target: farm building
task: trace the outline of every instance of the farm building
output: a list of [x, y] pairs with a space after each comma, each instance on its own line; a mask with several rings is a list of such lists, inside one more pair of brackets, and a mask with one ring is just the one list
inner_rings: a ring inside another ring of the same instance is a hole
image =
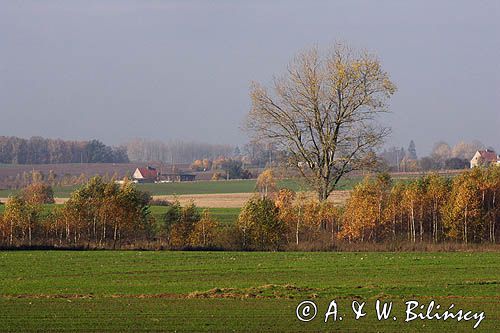
[[154, 167], [148, 166], [147, 167], [140, 168], [142, 167], [136, 168], [136, 169], [133, 174], [133, 179], [140, 183], [150, 183], [158, 181], [159, 173]]
[[142, 168], [137, 168], [133, 174], [133, 179], [140, 183], [166, 182], [173, 182], [194, 181], [196, 176], [193, 174], [180, 172], [164, 173], [159, 172], [156, 168], [150, 166]]
[[500, 164], [500, 156], [497, 155], [495, 151], [487, 149], [485, 150], [478, 150], [473, 157], [470, 162], [470, 166], [471, 168], [476, 167], [481, 165]]
[[196, 176], [194, 174], [186, 173], [178, 172], [180, 173], [164, 173], [160, 174], [159, 179], [160, 182], [177, 182], [190, 181], [194, 181]]

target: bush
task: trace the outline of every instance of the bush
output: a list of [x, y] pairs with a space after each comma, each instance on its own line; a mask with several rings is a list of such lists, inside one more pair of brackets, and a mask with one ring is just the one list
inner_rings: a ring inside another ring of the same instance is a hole
[[276, 206], [273, 201], [268, 198], [265, 197], [261, 198], [253, 198], [248, 201], [243, 208], [239, 216], [237, 225], [242, 235], [244, 248], [268, 249], [277, 250], [284, 243], [286, 230], [286, 226], [279, 217], [279, 210]]
[[23, 198], [27, 202], [31, 204], [52, 204], [55, 202], [54, 199], [53, 191], [51, 186], [41, 182], [37, 182], [31, 184], [22, 190], [22, 194]]
[[149, 201], [149, 205], [154, 206], [172, 206], [173, 204], [173, 203], [167, 200], [163, 199], [152, 199]]

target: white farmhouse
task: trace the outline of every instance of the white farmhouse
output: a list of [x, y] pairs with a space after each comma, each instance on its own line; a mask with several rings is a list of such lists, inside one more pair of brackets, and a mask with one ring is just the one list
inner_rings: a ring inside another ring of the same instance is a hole
[[485, 150], [478, 150], [473, 157], [470, 162], [470, 166], [471, 168], [476, 167], [481, 165], [500, 164], [500, 156], [497, 155], [495, 151], [487, 149]]

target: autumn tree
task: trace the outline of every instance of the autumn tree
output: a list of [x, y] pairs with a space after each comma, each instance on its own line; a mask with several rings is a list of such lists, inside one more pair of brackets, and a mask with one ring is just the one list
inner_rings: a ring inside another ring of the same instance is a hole
[[83, 186], [71, 194], [69, 199], [57, 217], [57, 225], [64, 225], [66, 241], [76, 244], [80, 242], [92, 242], [105, 247], [109, 240], [113, 240], [113, 248], [124, 237], [135, 239], [145, 236], [150, 229], [149, 204], [150, 196], [136, 188], [132, 182], [126, 182], [120, 186], [111, 181], [106, 182], [100, 177], [93, 177]]
[[453, 189], [448, 204], [444, 207], [445, 219], [444, 223], [447, 228], [447, 236], [453, 239], [461, 240], [466, 244], [471, 241], [470, 234], [474, 232], [480, 221], [481, 211], [481, 196], [479, 187], [469, 171], [453, 179]]
[[448, 143], [444, 142], [445, 141], [441, 141], [434, 144], [431, 156], [440, 166], [441, 168], [445, 166], [445, 164], [446, 160], [450, 159], [452, 153], [451, 148]]
[[256, 184], [256, 189], [259, 191], [261, 198], [268, 197], [270, 196], [277, 191], [277, 187], [275, 178], [272, 169], [266, 169], [261, 173], [257, 179]]
[[211, 180], [216, 181], [220, 180], [224, 178], [224, 175], [222, 173], [218, 172], [214, 172], [212, 176]]
[[0, 240], [0, 244], [5, 243], [8, 238], [9, 233], [9, 229], [7, 223], [6, 224], [4, 218], [3, 214], [0, 213], [0, 236], [1, 234]]
[[397, 239], [397, 234], [403, 232], [403, 227], [405, 215], [404, 197], [406, 189], [406, 186], [404, 182], [398, 181], [391, 187], [388, 200], [386, 209], [384, 213], [385, 215], [385, 220], [389, 222], [391, 226], [390, 230], [391, 230], [393, 240]]
[[339, 237], [351, 241], [362, 241], [376, 240], [376, 229], [380, 226], [382, 214], [381, 211], [381, 200], [379, 187], [376, 181], [367, 177], [362, 182], [355, 186], [346, 204], [341, 232], [339, 233]]
[[488, 238], [490, 242], [495, 243], [496, 241], [496, 227], [500, 213], [500, 207], [499, 203], [500, 195], [500, 165], [493, 165], [488, 168], [486, 177], [485, 178], [485, 187], [488, 193], [485, 204], [487, 209], [488, 229]]
[[442, 229], [441, 223], [442, 219], [442, 207], [446, 205], [451, 188], [449, 180], [434, 173], [427, 176], [428, 185], [426, 194], [430, 209], [431, 214], [431, 218], [432, 238], [433, 242], [438, 242], [440, 235], [440, 229]]
[[202, 171], [203, 169], [203, 161], [199, 159], [194, 161], [193, 162], [190, 166], [190, 168], [194, 171]]
[[201, 246], [205, 247], [214, 245], [215, 238], [218, 225], [217, 221], [212, 217], [208, 209], [205, 209], [202, 214], [200, 220], [194, 224], [193, 228], [189, 236], [189, 244], [193, 246]]
[[297, 246], [299, 243], [299, 234], [301, 226], [301, 219], [300, 212], [294, 202], [296, 197], [296, 193], [292, 190], [285, 188], [279, 190], [276, 196], [275, 200], [275, 204], [278, 209], [279, 213], [279, 219], [284, 223], [288, 230], [290, 232], [294, 234], [295, 242]]
[[320, 204], [319, 213], [319, 218], [321, 222], [321, 226], [326, 230], [330, 229], [330, 235], [331, 235], [330, 239], [332, 243], [334, 242], [337, 231], [338, 233], [340, 228], [341, 210], [335, 206], [333, 202], [325, 201]]
[[465, 159], [469, 160], [473, 157], [477, 150], [480, 150], [485, 148], [484, 144], [478, 141], [473, 141], [469, 143], [467, 143], [463, 141], [461, 141], [454, 146], [452, 150], [452, 157]]
[[243, 235], [244, 247], [252, 246], [261, 249], [267, 249], [269, 248], [274, 250], [278, 249], [285, 239], [285, 224], [279, 218], [279, 210], [271, 199], [267, 198], [251, 198], [242, 209], [238, 218], [237, 226]]
[[408, 212], [408, 229], [407, 227], [408, 235], [408, 239], [412, 242], [416, 242], [416, 224], [417, 226], [419, 208], [421, 207], [422, 199], [423, 199], [422, 192], [422, 183], [415, 180], [406, 186], [403, 197], [403, 202], [404, 206]]
[[180, 248], [189, 245], [190, 237], [194, 229], [195, 225], [200, 219], [200, 215], [197, 208], [193, 202], [183, 207], [177, 206], [181, 209], [171, 213], [169, 218], [175, 218], [169, 223], [172, 223], [170, 229], [170, 235], [169, 239], [171, 247]]
[[[112, 221], [113, 233], [113, 248], [115, 248], [117, 242], [121, 240], [123, 236], [128, 236], [127, 238], [137, 237], [138, 235], [147, 233], [150, 226], [150, 213], [148, 203], [149, 205], [150, 198], [149, 194], [139, 191], [132, 182], [126, 182], [121, 185], [115, 195], [110, 197], [113, 199], [110, 205], [114, 214]], [[107, 184], [114, 184], [111, 182]]]
[[297, 201], [299, 216], [297, 216], [301, 219], [302, 223], [301, 229], [305, 239], [309, 241], [316, 240], [319, 235], [322, 224], [320, 217], [321, 202], [315, 198], [308, 198], [304, 197]]
[[25, 220], [25, 214], [24, 203], [21, 197], [17, 196], [14, 196], [9, 198], [5, 205], [5, 209], [2, 221], [4, 226], [3, 229], [6, 230], [6, 234], [8, 239], [8, 245], [12, 246], [14, 242], [17, 238], [18, 232], [20, 230], [24, 220]]
[[23, 242], [27, 237], [28, 245], [32, 245], [33, 235], [34, 237], [34, 231], [39, 221], [39, 215], [41, 210], [39, 206], [28, 203], [22, 196], [17, 195], [9, 198], [5, 206], [5, 210], [3, 216], [3, 223], [6, 224], [8, 237], [8, 242], [10, 246], [13, 245], [14, 241], [19, 241]]
[[47, 204], [54, 204], [54, 196], [53, 191], [51, 186], [42, 182], [34, 182], [23, 189], [22, 194], [23, 198], [29, 203], [34, 205]]
[[290, 63], [285, 74], [275, 79], [272, 87], [266, 88], [254, 82], [251, 89], [252, 108], [247, 118], [247, 127], [255, 139], [274, 143], [278, 150], [286, 151], [290, 158], [290, 163], [315, 190], [320, 201], [326, 200], [343, 176], [353, 171], [373, 166], [374, 159], [373, 149], [381, 144], [390, 131], [386, 128], [378, 125], [377, 120], [379, 114], [387, 111], [387, 100], [395, 92], [396, 88], [376, 57], [365, 52], [357, 52], [346, 46], [337, 44], [332, 51], [324, 56], [315, 48], [300, 54]]

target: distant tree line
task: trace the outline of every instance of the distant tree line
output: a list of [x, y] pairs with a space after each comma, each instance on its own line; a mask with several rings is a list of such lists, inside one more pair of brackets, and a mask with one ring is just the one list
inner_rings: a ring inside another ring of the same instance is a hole
[[213, 175], [212, 180], [227, 179], [247, 179], [252, 178], [252, 173], [248, 170], [243, 167], [243, 163], [241, 160], [223, 157], [220, 157], [212, 161], [211, 159], [196, 160], [191, 164], [190, 168], [194, 171], [206, 171], [210, 170], [214, 171]]
[[[57, 174], [52, 170], [46, 173], [36, 170], [31, 170], [33, 171], [18, 173], [15, 175], [0, 178], [0, 188], [15, 189], [20, 189], [29, 186], [30, 184], [42, 182], [48, 185], [60, 187], [82, 185], [86, 183], [92, 176], [85, 173], [75, 174]], [[112, 181], [119, 180], [120, 177], [116, 171], [113, 174], [107, 173], [100, 175], [104, 181]]]
[[158, 141], [154, 141], [143, 139], [135, 139], [126, 143], [126, 147], [128, 155], [131, 161], [141, 161], [145, 162], [154, 161], [158, 161], [177, 164], [190, 163], [198, 159], [215, 159], [221, 156], [231, 157], [235, 151], [235, 147], [230, 145], [202, 143], [177, 141], [166, 142]]
[[50, 139], [39, 137], [32, 137], [29, 139], [14, 137], [0, 136], [0, 163], [11, 164], [45, 164], [68, 163], [126, 163], [129, 161], [125, 147], [110, 147], [97, 140], [85, 141], [69, 141], [58, 139]]

